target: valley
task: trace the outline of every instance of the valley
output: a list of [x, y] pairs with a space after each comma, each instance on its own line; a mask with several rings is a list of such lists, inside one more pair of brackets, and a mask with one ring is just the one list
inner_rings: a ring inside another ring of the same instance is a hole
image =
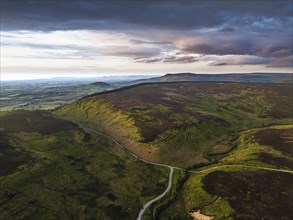
[[[32, 111], [18, 110], [1, 112], [1, 162], [6, 168], [1, 171], [0, 181], [1, 185], [1, 218], [27, 218], [86, 219], [90, 218], [105, 219], [192, 219], [192, 215], [210, 219], [258, 219], [263, 216], [269, 219], [290, 219], [290, 201], [293, 195], [292, 189], [288, 183], [292, 177], [292, 145], [293, 141], [292, 104], [292, 84], [284, 83], [166, 82], [168, 83], [145, 83], [93, 94], [48, 111], [38, 110]], [[278, 206], [271, 207], [278, 198], [283, 201]]]
[[53, 114], [69, 120], [73, 119], [77, 122], [86, 123], [114, 137], [131, 151], [141, 157], [154, 162], [163, 162], [170, 165], [187, 168], [196, 167], [216, 162], [216, 155], [223, 155], [233, 149], [233, 140], [244, 130], [276, 124], [290, 124], [292, 116], [292, 104], [290, 96], [292, 91], [291, 84], [250, 84], [228, 83], [202, 83], [185, 82], [179, 83], [143, 84], [89, 96], [58, 109]]
[[1, 47], [0, 88], [0, 220], [291, 220], [293, 215], [293, 23], [293, 0], [237, 0], [142, 0], [0, 0], [0, 43]]

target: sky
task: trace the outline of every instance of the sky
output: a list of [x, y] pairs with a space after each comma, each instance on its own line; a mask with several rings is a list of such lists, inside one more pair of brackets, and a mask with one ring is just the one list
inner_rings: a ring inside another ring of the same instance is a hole
[[293, 23], [292, 10], [292, 1], [235, 0], [231, 1], [220, 0], [214, 1], [170, 1], [164, 0], [134, 1], [110, 0], [106, 1], [96, 0], [1, 0], [1, 80], [42, 78], [72, 76], [80, 77], [114, 75], [162, 74], [183, 72], [206, 73], [292, 72], [292, 27]]

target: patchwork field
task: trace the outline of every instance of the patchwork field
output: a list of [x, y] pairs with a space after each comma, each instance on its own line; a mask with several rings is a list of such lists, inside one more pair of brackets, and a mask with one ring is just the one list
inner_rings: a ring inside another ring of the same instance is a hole
[[16, 111], [7, 113], [1, 112], [1, 152], [0, 157], [1, 161], [0, 180], [0, 219], [135, 219], [142, 205], [147, 200], [162, 192], [166, 186], [168, 174], [167, 169], [159, 168], [145, 164], [134, 159], [117, 147], [110, 141], [101, 136], [87, 132], [70, 123], [51, 117], [48, 113], [38, 112]]
[[38, 109], [46, 110], [55, 108], [71, 101], [76, 100], [80, 98], [90, 94], [115, 88], [116, 87], [107, 83], [101, 82], [97, 82], [93, 79], [86, 79], [72, 80], [64, 78], [64, 79], [33, 80], [19, 81], [1, 81], [0, 106], [0, 111], [18, 110], [22, 109], [27, 110], [40, 110]]

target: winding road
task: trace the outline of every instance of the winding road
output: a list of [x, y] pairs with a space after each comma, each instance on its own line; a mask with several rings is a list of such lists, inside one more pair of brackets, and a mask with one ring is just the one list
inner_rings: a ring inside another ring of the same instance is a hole
[[143, 215], [147, 208], [155, 202], [157, 201], [166, 195], [169, 190], [171, 189], [172, 185], [172, 178], [173, 176], [174, 168], [170, 166], [170, 171], [168, 185], [165, 191], [160, 195], [151, 200], [143, 206], [143, 208], [141, 209], [137, 218], [137, 220], [141, 220]]
[[172, 181], [174, 170], [174, 169], [181, 170], [192, 173], [199, 173], [204, 172], [222, 167], [236, 167], [253, 168], [265, 170], [282, 172], [289, 173], [293, 174], [293, 171], [289, 170], [266, 167], [255, 166], [236, 164], [228, 164], [226, 165], [224, 164], [212, 167], [207, 168], [207, 169], [195, 171], [182, 168], [168, 165], [166, 164], [157, 163], [146, 160], [138, 156], [129, 150], [114, 139], [110, 136], [100, 131], [85, 125], [81, 125], [81, 124], [71, 120], [71, 122], [72, 122], [76, 124], [81, 128], [85, 130], [90, 130], [107, 138], [129, 154], [139, 160], [146, 163], [158, 166], [165, 167], [170, 169], [169, 176], [168, 185], [166, 189], [163, 193], [146, 203], [140, 211], [137, 220], [141, 220], [143, 215], [149, 206], [159, 200], [166, 195], [171, 188], [172, 186]]
[[129, 150], [114, 139], [110, 136], [98, 130], [97, 130], [85, 125], [82, 125], [74, 121], [70, 121], [72, 122], [79, 125], [79, 127], [85, 130], [90, 130], [103, 136], [107, 138], [113, 142], [129, 154], [139, 160], [146, 163], [158, 166], [165, 167], [170, 169], [169, 176], [168, 185], [166, 189], [163, 193], [151, 200], [142, 207], [144, 208], [141, 209], [137, 218], [137, 220], [141, 220], [144, 213], [148, 207], [166, 195], [171, 188], [172, 186], [172, 182], [174, 170], [175, 169], [185, 170], [183, 168], [175, 167], [169, 165], [158, 163], [152, 162], [144, 159], [138, 156]]

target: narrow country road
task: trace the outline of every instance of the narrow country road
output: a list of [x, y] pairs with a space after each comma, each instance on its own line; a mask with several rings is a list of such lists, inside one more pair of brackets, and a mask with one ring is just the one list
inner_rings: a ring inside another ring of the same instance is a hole
[[183, 169], [178, 167], [174, 167], [164, 164], [148, 161], [138, 156], [129, 150], [114, 139], [110, 136], [102, 132], [85, 125], [78, 124], [77, 122], [73, 121], [72, 122], [79, 125], [79, 127], [80, 127], [85, 130], [90, 130], [103, 136], [109, 139], [129, 154], [141, 161], [146, 163], [158, 166], [165, 167], [169, 168], [170, 170], [169, 176], [168, 185], [166, 189], [163, 193], [151, 200], [142, 207], [144, 208], [141, 209], [137, 218], [137, 220], [141, 220], [144, 213], [150, 205], [157, 201], [166, 195], [171, 188], [172, 186], [172, 182], [174, 170], [175, 169], [185, 170]]
[[143, 215], [147, 208], [155, 202], [157, 201], [166, 195], [169, 190], [171, 189], [172, 185], [172, 180], [174, 169], [173, 167], [168, 167], [170, 168], [170, 172], [169, 177], [168, 185], [165, 191], [160, 195], [151, 200], [143, 206], [143, 208], [141, 209], [137, 218], [137, 220], [141, 220]]

